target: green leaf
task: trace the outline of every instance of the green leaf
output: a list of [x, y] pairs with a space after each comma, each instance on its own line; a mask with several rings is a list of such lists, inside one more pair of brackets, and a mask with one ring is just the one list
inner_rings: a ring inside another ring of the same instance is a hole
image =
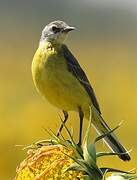
[[101, 180], [103, 175], [102, 176], [102, 171], [101, 173], [100, 169], [96, 168], [93, 167], [95, 166], [89, 166], [89, 165], [86, 161], [82, 159], [78, 159], [74, 157], [70, 156], [69, 155], [64, 153], [64, 154], [70, 158], [76, 163], [80, 166], [81, 166], [82, 170], [91, 177], [92, 177], [93, 180]]
[[91, 126], [92, 118], [91, 107], [90, 109], [90, 119], [88, 125], [87, 132], [86, 130], [85, 136], [84, 138], [82, 147], [83, 151], [84, 160], [86, 160], [86, 162], [90, 165], [95, 166], [93, 167], [97, 168], [96, 161], [96, 152], [95, 145], [90, 143], [90, 134]]
[[79, 159], [78, 162], [79, 163], [84, 167], [85, 170], [86, 168], [86, 173], [87, 171], [88, 175], [92, 177], [93, 175], [93, 180], [96, 179], [94, 180], [98, 180], [102, 179], [102, 175], [103, 177], [102, 173], [98, 167], [93, 167], [95, 166], [91, 164], [91, 166], [89, 166], [89, 165], [85, 160], [81, 159]]
[[85, 171], [83, 167], [77, 163], [76, 162], [72, 164], [67, 168], [66, 168], [64, 172], [71, 171], [69, 170], [80, 171]]
[[77, 154], [81, 157], [83, 157], [83, 154], [81, 148], [77, 145], [73, 139], [73, 138], [69, 130], [61, 118], [60, 116], [60, 118], [62, 123], [68, 134], [70, 138], [70, 142], [72, 143], [72, 146], [71, 146], [76, 153]]
[[111, 173], [114, 172], [126, 174], [133, 175], [135, 173], [123, 171], [118, 169], [106, 167], [104, 167], [99, 169], [101, 170], [103, 174], [111, 172]]
[[83, 175], [82, 179], [83, 178], [85, 180], [93, 180], [93, 178], [92, 178], [88, 175]]
[[56, 145], [59, 143], [55, 140], [49, 139], [45, 140], [38, 141], [30, 145], [26, 145], [23, 149], [24, 150], [33, 149], [37, 149], [42, 147], [43, 146], [50, 145], [48, 144]]
[[109, 177], [106, 179], [111, 180], [111, 178], [115, 179], [113, 178], [118, 179], [131, 180], [136, 179], [137, 177], [137, 175], [136, 174], [132, 175], [134, 174], [130, 175], [125, 173], [117, 173], [113, 174]]
[[124, 153], [120, 153], [108, 152], [97, 152], [96, 155], [97, 159], [98, 157], [107, 156], [112, 156], [119, 155], [126, 154], [130, 152], [132, 152], [130, 151], [132, 150], [128, 151]]
[[94, 141], [94, 143], [98, 143], [97, 142], [105, 137], [113, 132], [121, 126], [122, 122], [118, 124], [115, 128], [111, 130], [106, 133], [102, 134], [102, 135], [97, 137]]

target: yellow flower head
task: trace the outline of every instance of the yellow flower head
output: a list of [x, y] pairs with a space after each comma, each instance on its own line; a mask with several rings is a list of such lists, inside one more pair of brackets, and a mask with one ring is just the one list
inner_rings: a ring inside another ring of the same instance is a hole
[[28, 150], [28, 156], [20, 165], [17, 169], [17, 174], [15, 179], [18, 180], [46, 180], [44, 179], [48, 180], [52, 179], [56, 180], [69, 180], [69, 179], [73, 180], [80, 179], [82, 180], [82, 172], [74, 171], [69, 171], [65, 172], [65, 169], [69, 167], [74, 161], [68, 156], [75, 156], [75, 152], [70, 149], [63, 147], [65, 146], [59, 145], [51, 145], [47, 146], [44, 146], [36, 150]]

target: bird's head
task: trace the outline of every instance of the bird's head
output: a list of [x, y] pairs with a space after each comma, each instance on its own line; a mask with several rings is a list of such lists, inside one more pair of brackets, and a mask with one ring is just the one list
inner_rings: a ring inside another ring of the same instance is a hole
[[66, 22], [61, 21], [57, 20], [59, 21], [54, 21], [45, 26], [45, 28], [43, 29], [41, 37], [40, 42], [44, 42], [47, 41], [53, 43], [57, 43], [62, 44], [66, 38], [68, 33], [69, 32], [75, 29], [75, 28], [70, 26], [65, 23]]

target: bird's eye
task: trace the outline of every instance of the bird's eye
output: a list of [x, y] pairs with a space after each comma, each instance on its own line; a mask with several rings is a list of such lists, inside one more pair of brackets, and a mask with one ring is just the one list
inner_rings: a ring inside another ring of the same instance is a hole
[[60, 28], [59, 28], [55, 26], [54, 27], [53, 25], [52, 30], [54, 33], [60, 32]]

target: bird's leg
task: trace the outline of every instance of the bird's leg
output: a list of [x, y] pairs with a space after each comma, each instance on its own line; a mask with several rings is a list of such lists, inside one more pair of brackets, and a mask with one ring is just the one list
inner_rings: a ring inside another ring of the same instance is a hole
[[79, 106], [79, 112], [80, 124], [79, 135], [79, 139], [78, 146], [80, 146], [81, 148], [82, 142], [82, 132], [83, 122], [84, 114], [81, 108]]
[[57, 136], [58, 138], [62, 130], [64, 125], [62, 124], [65, 124], [68, 118], [68, 114], [66, 110], [65, 112], [63, 109], [64, 118], [63, 122], [60, 127], [57, 133]]

